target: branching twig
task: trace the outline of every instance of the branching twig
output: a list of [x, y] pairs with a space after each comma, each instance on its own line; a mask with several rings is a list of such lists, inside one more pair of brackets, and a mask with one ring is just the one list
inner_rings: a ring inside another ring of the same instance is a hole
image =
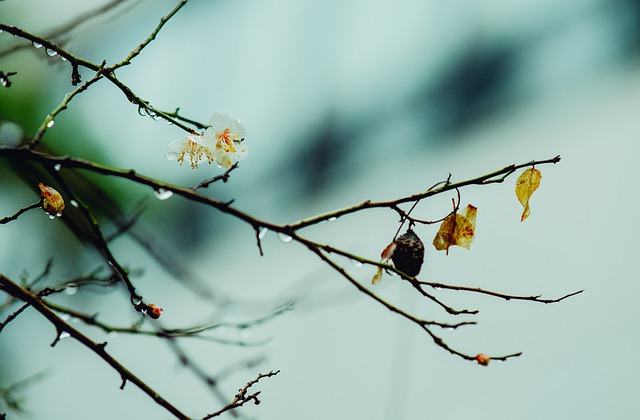
[[517, 170], [525, 167], [552, 163], [554, 164], [560, 162], [560, 155], [550, 159], [534, 161], [516, 165], [509, 165], [497, 171], [475, 178], [464, 181], [453, 183], [448, 180], [436, 184], [425, 192], [394, 200], [377, 202], [369, 200], [353, 206], [330, 212], [294, 223], [290, 226], [291, 230], [298, 230], [332, 219], [357, 212], [367, 209], [382, 208], [391, 208], [400, 204], [417, 201], [452, 190], [457, 189], [471, 185], [483, 185], [503, 182], [506, 178]]
[[189, 418], [163, 398], [154, 390], [132, 373], [109, 354], [105, 351], [106, 343], [96, 343], [59, 317], [50, 309], [45, 305], [39, 297], [24, 289], [19, 286], [6, 277], [0, 274], [0, 288], [11, 295], [27, 303], [36, 310], [55, 326], [57, 333], [56, 340], [52, 343], [52, 347], [59, 341], [61, 337], [67, 336], [73, 338], [95, 353], [118, 372], [122, 379], [122, 383], [121, 388], [123, 388], [127, 381], [131, 382], [156, 402], [178, 418], [183, 419]]
[[523, 296], [515, 295], [511, 295], [473, 287], [451, 285], [435, 282], [417, 281], [413, 281], [413, 284], [421, 286], [424, 285], [429, 286], [435, 289], [446, 289], [451, 290], [472, 292], [491, 296], [501, 298], [508, 301], [511, 300], [518, 300], [538, 302], [546, 304], [557, 303], [563, 300], [581, 293], [585, 290], [581, 290], [569, 293], [559, 298], [551, 299], [541, 299], [541, 295]]
[[256, 405], [260, 404], [259, 395], [260, 391], [250, 394], [249, 393], [249, 389], [263, 378], [271, 377], [276, 375], [281, 371], [271, 371], [266, 374], [259, 374], [257, 378], [247, 383], [243, 388], [239, 390], [234, 399], [229, 405], [214, 413], [205, 416], [202, 420], [207, 420], [220, 415], [230, 410], [240, 407], [249, 402], [253, 401]]
[[68, 104], [76, 95], [85, 91], [90, 86], [102, 78], [102, 73], [105, 63], [104, 61], [93, 78], [92, 78], [74, 90], [73, 92], [66, 94], [63, 100], [44, 120], [31, 141], [28, 146], [31, 149], [35, 148], [40, 142], [48, 128], [52, 127], [55, 120], [58, 114], [66, 109]]

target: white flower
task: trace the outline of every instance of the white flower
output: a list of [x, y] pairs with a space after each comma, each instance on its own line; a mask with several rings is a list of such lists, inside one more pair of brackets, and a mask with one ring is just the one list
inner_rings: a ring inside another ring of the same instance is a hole
[[207, 128], [204, 134], [204, 144], [209, 147], [214, 159], [220, 167], [227, 168], [231, 167], [234, 162], [244, 159], [248, 152], [246, 145], [243, 142], [246, 132], [244, 126], [239, 120], [231, 119], [228, 115], [224, 114], [214, 113], [210, 119], [211, 127]]
[[202, 136], [190, 134], [185, 136], [185, 138], [176, 140], [170, 143], [165, 156], [168, 160], [176, 160], [182, 165], [186, 155], [189, 155], [190, 164], [193, 169], [197, 168], [199, 163], [207, 159], [210, 163], [214, 160], [212, 150], [204, 144]]

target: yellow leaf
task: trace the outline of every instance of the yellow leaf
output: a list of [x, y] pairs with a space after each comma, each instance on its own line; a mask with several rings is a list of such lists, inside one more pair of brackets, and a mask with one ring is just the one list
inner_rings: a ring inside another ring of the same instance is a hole
[[516, 182], [515, 192], [518, 199], [523, 206], [524, 210], [521, 217], [521, 221], [523, 221], [529, 216], [530, 212], [529, 201], [532, 195], [540, 185], [541, 175], [540, 171], [532, 167], [524, 171], [519, 177]]
[[433, 241], [434, 247], [438, 250], [446, 250], [447, 254], [450, 246], [456, 245], [464, 248], [469, 249], [475, 233], [475, 225], [477, 210], [478, 209], [469, 203], [464, 213], [459, 213], [455, 212], [446, 217], [443, 221], [438, 232]]
[[383, 274], [383, 270], [382, 267], [378, 267], [378, 269], [372, 280], [372, 284], [378, 284], [382, 279]]

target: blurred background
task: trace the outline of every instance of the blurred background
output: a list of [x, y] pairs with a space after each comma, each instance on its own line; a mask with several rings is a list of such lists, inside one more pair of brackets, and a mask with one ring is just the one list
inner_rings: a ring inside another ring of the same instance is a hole
[[[452, 307], [480, 310], [476, 317], [453, 318], [388, 274], [373, 290], [383, 298], [418, 316], [445, 322], [475, 320], [480, 324], [440, 334], [449, 345], [465, 353], [502, 355], [522, 351], [522, 357], [481, 367], [440, 350], [419, 328], [367, 298], [304, 248], [267, 232], [260, 257], [252, 227], [214, 210], [176, 197], [158, 201], [152, 189], [116, 179], [80, 172], [77, 191], [92, 207], [107, 235], [142, 211], [131, 231], [111, 242], [113, 253], [132, 273], [137, 289], [147, 300], [163, 307], [162, 325], [173, 329], [208, 322], [238, 322], [268, 317], [283, 306], [293, 308], [253, 328], [219, 327], [205, 334], [212, 340], [184, 339], [178, 342], [194, 363], [220, 382], [220, 391], [228, 400], [259, 372], [280, 369], [280, 375], [260, 381], [261, 404], [238, 409], [239, 416], [264, 419], [444, 419], [633, 418], [639, 410], [640, 363], [635, 352], [640, 344], [640, 289], [634, 209], [640, 205], [634, 174], [640, 134], [640, 2], [631, 0], [511, 1], [268, 1], [190, 1], [131, 65], [118, 70], [117, 77], [153, 106], [206, 123], [213, 112], [226, 112], [246, 125], [249, 154], [226, 184], [214, 184], [204, 192], [260, 219], [284, 224], [368, 200], [387, 200], [421, 192], [451, 174], [454, 181], [476, 177], [511, 164], [562, 156], [560, 164], [540, 166], [543, 183], [531, 200], [531, 217], [520, 223], [521, 207], [514, 195], [515, 176], [500, 184], [462, 189], [462, 203], [478, 206], [477, 233], [471, 250], [451, 249], [447, 257], [430, 246], [438, 226], [416, 228], [427, 248], [422, 280], [478, 287], [513, 294], [554, 298], [585, 288], [585, 293], [554, 305], [506, 301], [478, 295], [439, 291], [438, 296]], [[34, 311], [27, 310], [0, 334], [0, 388], [41, 373], [22, 393], [26, 412], [8, 418], [60, 419], [171, 418], [167, 412], [130, 384], [121, 391], [119, 375], [76, 341], [63, 340], [51, 349], [56, 330]], [[184, 135], [179, 128], [142, 116], [116, 87], [104, 79], [74, 99], [43, 138], [43, 149], [137, 172], [188, 188], [223, 171], [207, 164], [194, 171], [163, 158], [168, 143]], [[104, 4], [114, 6], [53, 38], [70, 52], [94, 62], [117, 63], [146, 38], [177, 1], [122, 1], [110, 2], [7, 0], [0, 3], [0, 21], [44, 36]], [[13, 280], [37, 278], [51, 258], [52, 267], [42, 284], [56, 285], [104, 266], [99, 255], [73, 226], [73, 213], [52, 221], [43, 212], [31, 211], [0, 227], [0, 272]], [[0, 143], [10, 146], [33, 135], [46, 116], [72, 90], [69, 64], [6, 33], [0, 33], [0, 70], [17, 72], [10, 88], [0, 89]], [[182, 364], [164, 340], [121, 334], [109, 335], [76, 323], [92, 339], [109, 342], [110, 353], [182, 411], [199, 418], [221, 407], [219, 399]], [[348, 215], [301, 232], [310, 238], [374, 260], [398, 229], [398, 217], [390, 211], [374, 210]], [[136, 319], [124, 289], [94, 286], [51, 297], [53, 301], [92, 314], [113, 325], [131, 325]], [[0, 159], [0, 218], [37, 200], [40, 168]], [[435, 221], [449, 212], [452, 195], [421, 202], [413, 215]], [[366, 286], [376, 270], [337, 260]], [[81, 68], [83, 81], [93, 76]], [[78, 177], [63, 168], [61, 176]]]

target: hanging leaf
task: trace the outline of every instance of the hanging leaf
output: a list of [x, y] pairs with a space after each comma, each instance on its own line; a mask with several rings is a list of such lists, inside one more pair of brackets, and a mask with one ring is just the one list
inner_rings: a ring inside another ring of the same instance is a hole
[[475, 233], [475, 225], [477, 210], [473, 205], [469, 204], [466, 208], [464, 213], [459, 213], [455, 212], [446, 217], [441, 224], [440, 228], [433, 241], [434, 247], [438, 250], [446, 250], [447, 256], [449, 247], [456, 245], [464, 248], [469, 249]]
[[378, 269], [376, 273], [372, 279], [372, 284], [379, 284], [382, 279], [383, 274], [383, 270], [382, 267], [378, 267]]
[[541, 172], [532, 167], [523, 172], [518, 178], [516, 182], [515, 192], [518, 199], [523, 206], [524, 210], [521, 217], [521, 221], [523, 221], [529, 216], [530, 212], [529, 201], [532, 195], [540, 185], [541, 176]]

